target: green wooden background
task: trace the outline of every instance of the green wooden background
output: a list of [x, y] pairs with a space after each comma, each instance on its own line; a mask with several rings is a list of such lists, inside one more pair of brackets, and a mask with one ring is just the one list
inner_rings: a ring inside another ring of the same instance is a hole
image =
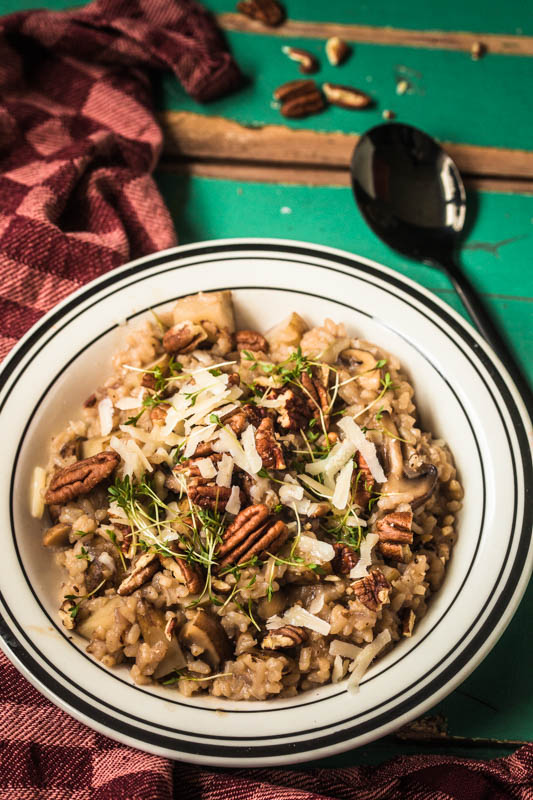
[[[317, 79], [354, 84], [374, 95], [378, 106], [372, 110], [355, 113], [332, 107], [319, 116], [288, 124], [313, 130], [361, 132], [380, 121], [382, 108], [392, 108], [401, 120], [421, 126], [439, 139], [472, 144], [533, 150], [533, 103], [531, 97], [533, 58], [492, 54], [474, 62], [466, 52], [366, 44], [356, 45], [351, 59], [337, 70], [323, 59], [323, 40], [289, 40], [321, 56], [322, 68]], [[382, 262], [419, 282], [465, 314], [444, 275], [392, 253], [365, 227], [347, 188], [282, 185], [193, 177], [161, 169], [155, 176], [174, 219], [181, 244], [220, 237], [269, 236], [304, 240], [342, 248]], [[533, 384], [533, 195], [484, 192], [469, 195], [468, 228], [462, 255], [463, 267], [485, 301]], [[508, 754], [513, 748], [504, 741], [533, 739], [533, 710], [531, 625], [533, 594], [531, 587], [501, 641], [464, 684], [430, 713], [445, 715], [450, 735], [461, 738], [447, 741], [444, 752], [486, 757]], [[439, 5], [422, 0], [363, 0], [355, 4], [350, 0], [286, 0], [290, 18], [416, 29], [533, 35], [532, 6], [523, 0], [489, 3], [484, 0], [453, 0]], [[202, 107], [187, 97], [172, 75], [154, 80], [158, 108], [224, 116], [249, 125], [285, 122], [270, 102], [274, 87], [297, 76], [296, 66], [281, 53], [281, 46], [290, 41], [270, 34], [228, 33], [226, 38], [250, 83], [240, 92]], [[389, 738], [318, 764], [339, 765], [377, 762], [392, 755], [412, 753], [421, 746]], [[0, 0], [1, 13], [42, 6], [55, 9], [76, 5], [70, 0]], [[395, 93], [399, 66], [415, 71], [416, 92], [400, 96]], [[215, 12], [234, 11], [234, 5], [226, 0], [208, 0], [207, 6]], [[443, 745], [423, 745], [427, 751], [442, 752]]]

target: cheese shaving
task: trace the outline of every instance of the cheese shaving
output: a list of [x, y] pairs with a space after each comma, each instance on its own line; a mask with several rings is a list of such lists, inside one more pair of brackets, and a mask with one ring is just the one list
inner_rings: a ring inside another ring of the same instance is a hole
[[241, 437], [241, 441], [248, 463], [248, 472], [253, 475], [260, 471], [262, 467], [262, 460], [256, 448], [255, 441], [255, 428], [250, 424], [244, 431]]
[[328, 543], [303, 534], [298, 538], [297, 548], [298, 554], [306, 558], [309, 563], [326, 563], [331, 561], [335, 555], [335, 551], [332, 545]]
[[340, 656], [335, 656], [334, 662], [331, 675], [332, 683], [338, 683], [344, 676], [344, 662]]
[[348, 502], [354, 463], [352, 459], [346, 463], [339, 473], [336, 480], [336, 485], [332, 500], [332, 505], [336, 508], [341, 510], [345, 508]]
[[199, 443], [209, 440], [216, 430], [216, 424], [214, 423], [204, 426], [199, 426], [191, 431], [188, 437], [186, 446], [183, 454], [185, 458], [190, 458], [194, 453]]
[[384, 483], [387, 479], [382, 467], [377, 456], [375, 444], [366, 439], [365, 435], [352, 417], [344, 416], [337, 424], [340, 429], [344, 432], [346, 439], [352, 443], [361, 453], [368, 465], [374, 479], [379, 483]]
[[108, 435], [113, 429], [113, 405], [110, 397], [104, 397], [98, 404], [98, 410], [100, 430], [101, 435], [104, 436]]
[[278, 493], [281, 504], [291, 506], [294, 501], [302, 500], [304, 491], [302, 487], [296, 484], [288, 483], [284, 483], [279, 488]]
[[311, 475], [316, 475], [321, 473], [325, 473], [331, 477], [336, 474], [354, 454], [356, 447], [350, 440], [345, 440], [336, 444], [325, 459], [318, 460], [306, 465], [305, 472]]
[[327, 499], [331, 499], [333, 495], [333, 491], [319, 482], [315, 480], [309, 476], [304, 474], [300, 474], [297, 476], [300, 481], [304, 483], [316, 494]]
[[339, 656], [344, 658], [348, 658], [352, 660], [358, 657], [362, 650], [363, 649], [351, 643], [340, 640], [333, 640], [330, 642], [329, 653], [333, 656]]
[[359, 685], [362, 678], [371, 662], [378, 654], [391, 640], [391, 635], [389, 629], [383, 631], [375, 638], [373, 642], [364, 647], [351, 666], [352, 671], [348, 681], [347, 688], [350, 693], [354, 694], [359, 691]]
[[379, 535], [370, 533], [366, 537], [360, 546], [360, 559], [350, 572], [350, 578], [353, 580], [365, 577], [368, 573], [368, 567], [370, 567], [372, 563], [372, 549], [379, 540]]
[[213, 478], [217, 474], [217, 470], [212, 460], [207, 458], [196, 459], [195, 464], [198, 468], [202, 477], [202, 478], [209, 479]]
[[240, 510], [241, 505], [240, 496], [240, 491], [238, 486], [232, 486], [231, 493], [225, 508], [226, 512], [233, 514], [238, 514]]
[[121, 398], [115, 402], [115, 407], [121, 410], [131, 410], [136, 409], [141, 407], [142, 403], [142, 399], [138, 397], [128, 396]]
[[41, 467], [35, 467], [33, 471], [30, 490], [30, 512], [33, 517], [39, 519], [43, 516], [45, 504], [44, 503], [44, 490], [46, 483], [46, 470]]
[[285, 611], [283, 618], [276, 615], [268, 619], [266, 624], [267, 630], [275, 630], [287, 624], [293, 625], [301, 627], [305, 627], [323, 635], [328, 635], [331, 627], [329, 623], [314, 615], [299, 606], [296, 605]]
[[218, 467], [218, 471], [216, 479], [216, 485], [219, 486], [229, 488], [231, 485], [231, 481], [233, 470], [234, 462], [230, 455], [224, 453]]

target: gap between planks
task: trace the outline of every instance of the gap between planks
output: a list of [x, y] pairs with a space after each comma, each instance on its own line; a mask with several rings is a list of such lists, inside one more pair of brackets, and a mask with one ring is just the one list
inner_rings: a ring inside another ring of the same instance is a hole
[[464, 51], [470, 51], [474, 43], [479, 42], [483, 44], [487, 53], [494, 53], [510, 55], [533, 56], [533, 37], [520, 35], [437, 31], [439, 30], [420, 31], [409, 29], [350, 24], [288, 20], [279, 27], [271, 28], [238, 13], [222, 13], [217, 16], [218, 23], [225, 30], [285, 37], [325, 39], [336, 36], [351, 42]]
[[[292, 128], [282, 125], [245, 126], [233, 120], [189, 112], [167, 111], [158, 114], [165, 136], [164, 154], [167, 158], [224, 164], [230, 163], [244, 174], [244, 166], [251, 171], [284, 170], [294, 170], [294, 177], [300, 176], [297, 183], [309, 181], [313, 184], [323, 185], [332, 179], [336, 181], [345, 173], [354, 147], [359, 138], [357, 134], [329, 132]], [[516, 182], [533, 182], [533, 152], [456, 143], [442, 142], [445, 148], [463, 174], [488, 181], [499, 179], [507, 181], [511, 191], [517, 191]]]

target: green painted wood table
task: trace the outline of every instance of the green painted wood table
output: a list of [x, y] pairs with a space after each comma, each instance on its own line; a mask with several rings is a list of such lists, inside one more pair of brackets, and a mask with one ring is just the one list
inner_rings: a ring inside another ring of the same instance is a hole
[[[458, 162], [468, 185], [468, 229], [461, 258], [466, 273], [480, 292], [529, 379], [533, 382], [533, 102], [533, 13], [530, 5], [519, 0], [488, 4], [480, 0], [453, 0], [441, 5], [420, 0], [362, 0], [356, 4], [347, 0], [286, 0], [287, 22], [273, 30], [236, 13], [231, 0], [207, 0], [208, 7], [216, 14], [248, 82], [239, 92], [202, 107], [187, 97], [173, 76], [153, 80], [166, 148], [156, 177], [183, 243], [219, 237], [270, 236], [304, 240], [339, 247], [382, 262], [426, 286], [466, 317], [466, 313], [444, 275], [392, 253], [370, 233], [353, 205], [346, 166], [358, 135], [381, 120], [386, 109], [398, 119], [421, 127], [445, 143]], [[530, 589], [502, 639], [475, 672], [424, 720], [396, 735], [320, 763], [331, 766], [379, 762], [388, 757], [422, 750], [488, 758], [506, 754], [533, 737], [533, 709], [531, 625], [533, 593]], [[271, 96], [279, 84], [298, 77], [297, 66], [281, 51], [284, 44], [306, 48], [320, 59], [319, 80], [357, 86], [373, 96], [374, 107], [360, 112], [331, 106], [322, 113], [302, 120], [283, 119]], [[341, 67], [331, 66], [323, 53], [326, 39], [336, 34], [350, 42], [352, 53]], [[74, 5], [71, 0], [1, 0], [2, 13], [45, 5], [56, 10]]]

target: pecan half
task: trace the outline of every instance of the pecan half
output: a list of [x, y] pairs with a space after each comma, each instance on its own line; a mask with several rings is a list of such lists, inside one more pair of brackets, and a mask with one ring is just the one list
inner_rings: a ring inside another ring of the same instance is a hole
[[329, 415], [330, 399], [326, 388], [318, 377], [311, 378], [304, 370], [301, 375], [301, 381], [309, 396], [308, 400], [312, 413], [318, 424], [320, 431], [323, 424], [326, 430], [328, 430], [330, 420]]
[[257, 451], [261, 459], [264, 468], [280, 470], [286, 469], [282, 446], [275, 438], [273, 422], [270, 417], [266, 417], [262, 421], [257, 429], [255, 436], [255, 442]]
[[45, 495], [45, 503], [50, 504], [66, 503], [74, 498], [88, 493], [98, 484], [109, 477], [120, 461], [119, 455], [114, 451], [104, 451], [96, 455], [75, 463], [59, 470], [53, 475]]
[[171, 353], [187, 353], [197, 348], [199, 344], [207, 339], [207, 334], [200, 324], [187, 321], [183, 321], [170, 328], [163, 336], [163, 346], [166, 352]]
[[233, 522], [227, 528], [223, 536], [223, 541], [218, 551], [219, 562], [220, 566], [243, 563], [247, 561], [254, 555], [261, 557], [268, 551], [274, 554], [281, 547], [288, 537], [289, 531], [285, 523], [271, 519], [268, 507], [264, 504], [255, 504], [240, 511]]
[[372, 98], [367, 94], [359, 90], [354, 87], [329, 83], [324, 83], [322, 88], [327, 100], [332, 104], [347, 109], [361, 109], [369, 107], [373, 104]]
[[272, 397], [279, 397], [283, 399], [283, 406], [277, 410], [277, 423], [284, 432], [291, 431], [298, 431], [306, 428], [311, 417], [313, 417], [313, 412], [307, 399], [303, 393], [296, 388], [283, 388], [272, 390]]
[[295, 80], [282, 85], [275, 90], [274, 94], [274, 98], [281, 102], [281, 114], [286, 117], [291, 118], [302, 118], [320, 111], [325, 107], [324, 99], [322, 94], [316, 83], [312, 80]]
[[359, 451], [356, 456], [356, 460], [357, 468], [354, 472], [354, 477], [352, 481], [353, 502], [362, 510], [366, 510], [370, 501], [375, 483], [372, 473], [366, 461]]
[[191, 482], [188, 487], [188, 495], [192, 503], [199, 506], [201, 508], [216, 511], [224, 511], [227, 503], [230, 497], [231, 492], [230, 488], [213, 485], [202, 485]]
[[303, 49], [290, 46], [282, 46], [282, 52], [290, 58], [290, 59], [299, 63], [299, 69], [302, 74], [311, 74], [317, 72], [319, 68], [319, 63], [316, 57], [311, 53]]
[[170, 571], [177, 580], [185, 585], [191, 594], [196, 594], [202, 591], [204, 584], [204, 580], [200, 572], [195, 566], [188, 563], [182, 558], [160, 555], [159, 558], [162, 566]]
[[229, 417], [223, 417], [222, 422], [229, 426], [236, 435], [240, 435], [250, 424], [257, 428], [260, 424], [266, 412], [262, 409], [250, 404], [245, 404], [234, 410]]
[[337, 66], [343, 62], [348, 56], [351, 50], [350, 46], [343, 40], [336, 36], [327, 39], [325, 48], [327, 57], [331, 65]]
[[147, 552], [142, 554], [137, 560], [131, 572], [126, 576], [117, 589], [117, 593], [122, 596], [130, 595], [137, 589], [149, 580], [160, 569], [160, 563], [155, 553]]
[[288, 625], [277, 629], [267, 632], [261, 643], [261, 648], [273, 650], [293, 647], [302, 644], [307, 641], [307, 633], [304, 628], [292, 625]]
[[378, 521], [376, 527], [376, 531], [381, 542], [395, 542], [412, 544], [413, 540], [413, 534], [411, 528], [413, 515], [412, 511], [406, 511], [402, 512], [393, 512], [388, 514]]
[[388, 602], [391, 586], [383, 574], [379, 569], [375, 569], [366, 576], [354, 582], [352, 586], [355, 595], [358, 600], [369, 609], [373, 611], [379, 611], [384, 604]]
[[264, 336], [257, 332], [252, 330], [239, 330], [235, 336], [237, 349], [239, 352], [243, 350], [249, 350], [253, 352], [262, 352], [267, 353], [269, 348], [268, 343]]
[[345, 544], [338, 542], [333, 544], [335, 555], [331, 562], [331, 566], [334, 574], [348, 575], [353, 567], [359, 562], [359, 556], [352, 548]]
[[285, 18], [285, 12], [281, 5], [275, 0], [241, 0], [237, 5], [237, 10], [246, 16], [259, 21], [268, 26], [275, 27], [281, 24]]

